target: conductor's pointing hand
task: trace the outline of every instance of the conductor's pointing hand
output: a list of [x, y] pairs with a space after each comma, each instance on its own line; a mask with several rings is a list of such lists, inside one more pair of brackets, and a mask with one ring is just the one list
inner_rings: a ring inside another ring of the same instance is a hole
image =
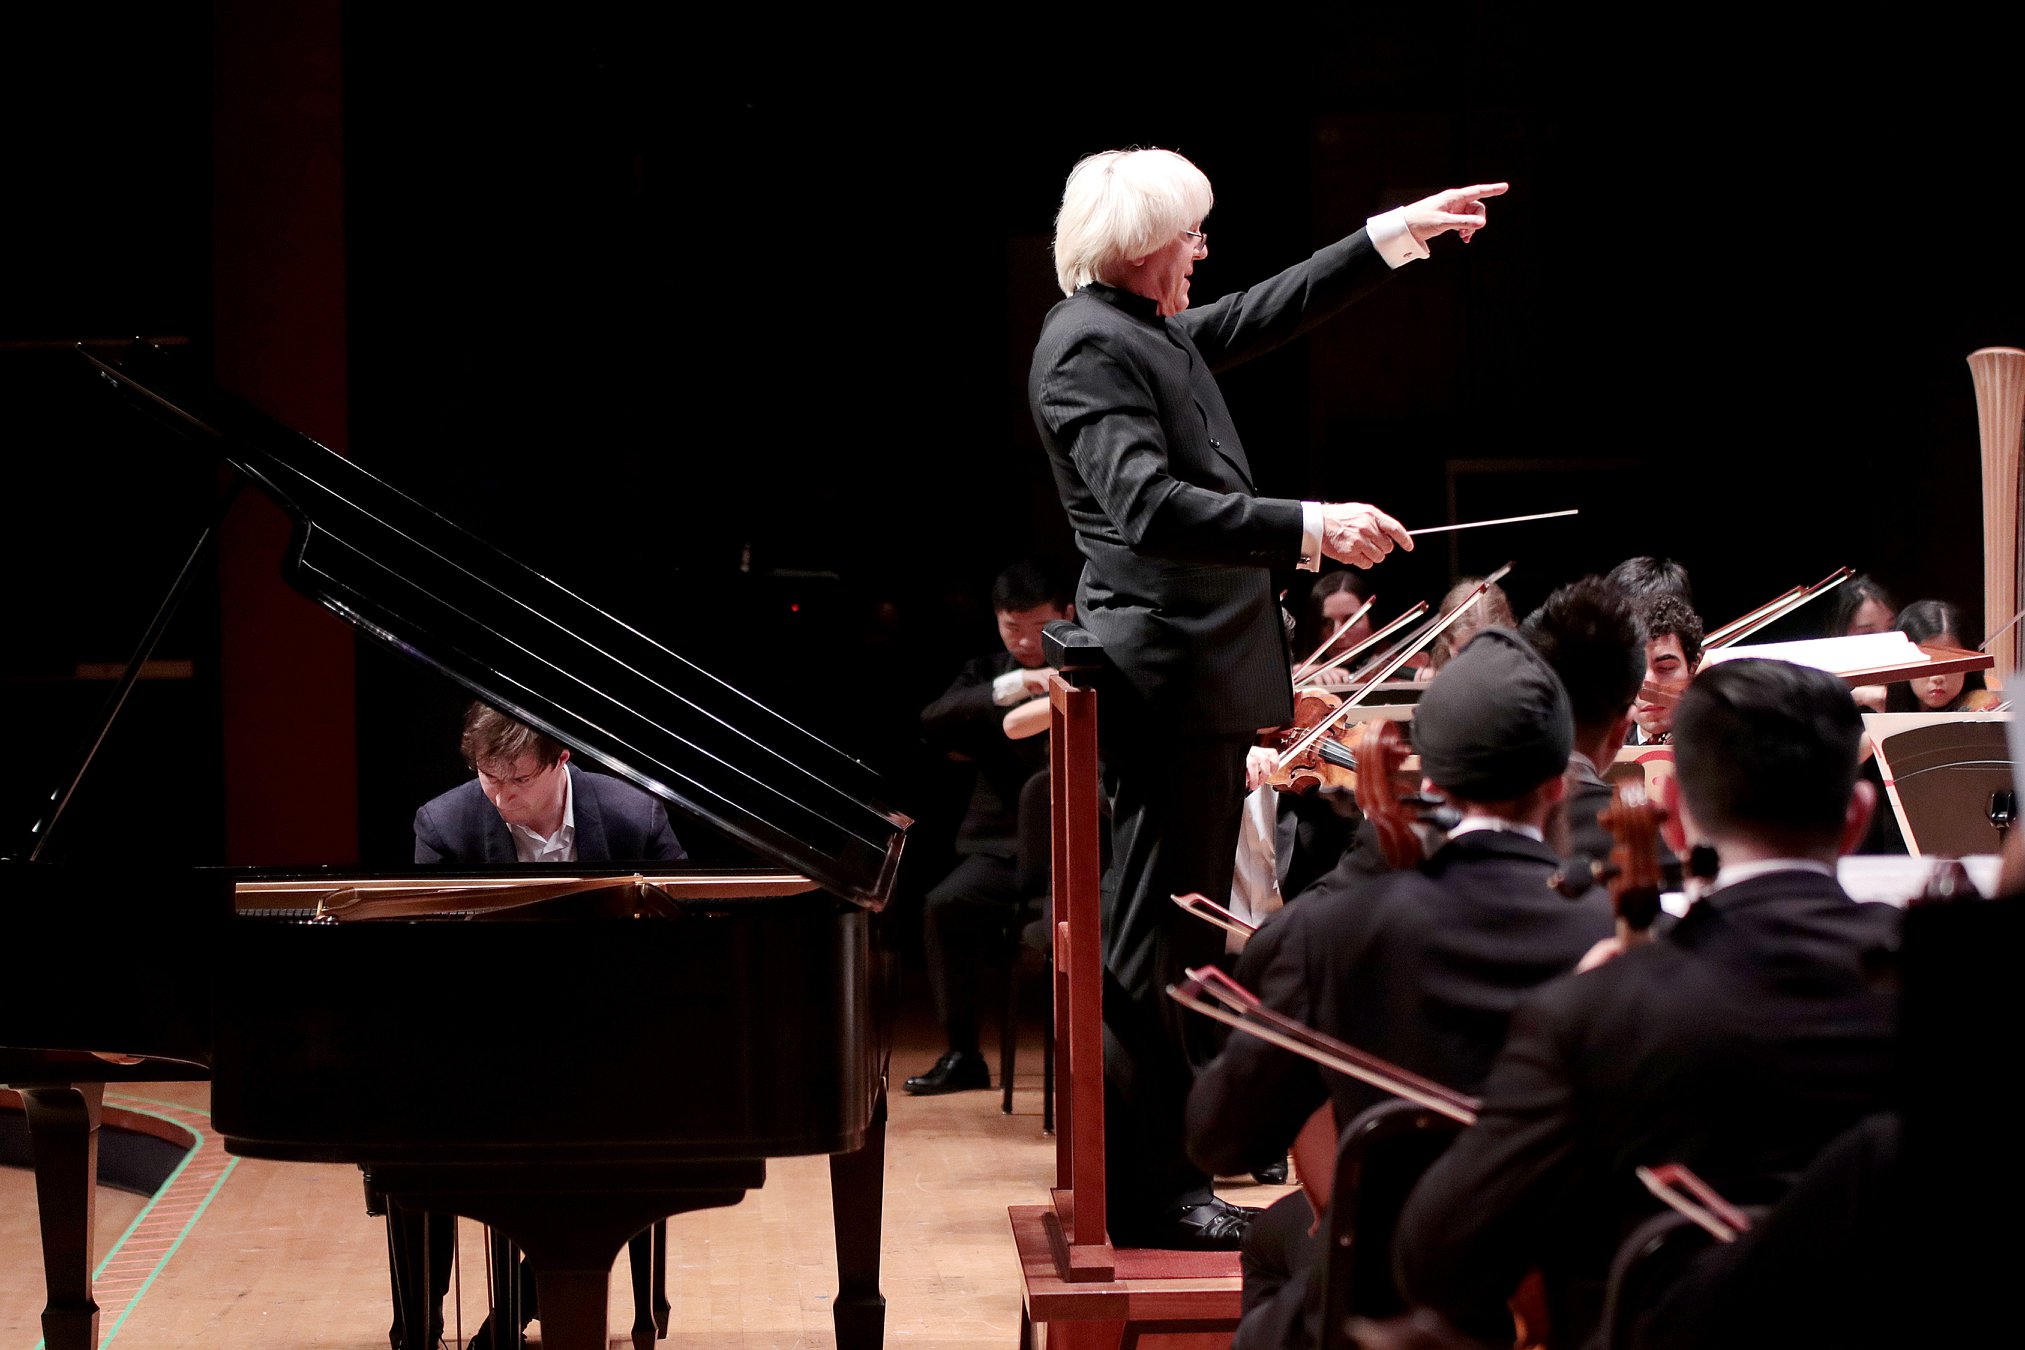
[[1464, 243], [1487, 222], [1487, 214], [1483, 199], [1504, 194], [1510, 184], [1501, 182], [1447, 190], [1430, 196], [1403, 208], [1407, 225], [1415, 241], [1425, 246], [1430, 239], [1451, 230], [1457, 231]]

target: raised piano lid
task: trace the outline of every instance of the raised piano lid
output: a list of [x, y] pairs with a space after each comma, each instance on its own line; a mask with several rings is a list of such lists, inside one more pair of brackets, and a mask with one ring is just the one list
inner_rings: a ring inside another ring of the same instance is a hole
[[725, 831], [757, 853], [871, 909], [884, 907], [910, 819], [882, 804], [882, 785], [868, 767], [651, 638], [491, 546], [364, 469], [183, 368], [179, 355], [137, 344], [112, 361], [79, 349], [133, 404], [222, 458], [289, 512], [296, 523], [285, 571], [292, 585], [386, 645], [440, 671], [476, 696], [535, 726], [617, 774]]

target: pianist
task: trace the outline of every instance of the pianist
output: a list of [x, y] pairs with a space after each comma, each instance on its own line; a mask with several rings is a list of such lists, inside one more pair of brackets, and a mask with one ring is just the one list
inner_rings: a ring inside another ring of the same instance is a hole
[[415, 862], [462, 864], [530, 862], [585, 863], [682, 860], [686, 855], [673, 832], [664, 807], [650, 795], [611, 776], [586, 771], [569, 764], [569, 751], [547, 736], [483, 703], [473, 703], [465, 715], [461, 743], [463, 757], [477, 777], [419, 807], [414, 820]]
[[[604, 863], [671, 862], [686, 858], [660, 801], [612, 776], [582, 770], [569, 763], [569, 751], [546, 735], [481, 702], [472, 703], [464, 716], [460, 751], [476, 778], [423, 804], [414, 816], [415, 862], [423, 864]], [[442, 1330], [442, 1302], [448, 1287], [456, 1230], [455, 1217], [390, 1210], [389, 1223], [397, 1286], [408, 1281], [422, 1285], [420, 1245], [427, 1242], [431, 1327], [427, 1337], [404, 1338], [398, 1310], [391, 1340], [397, 1350], [437, 1346]], [[524, 1266], [520, 1277], [523, 1318], [536, 1316], [533, 1281]], [[469, 1344], [489, 1347], [489, 1321]]]

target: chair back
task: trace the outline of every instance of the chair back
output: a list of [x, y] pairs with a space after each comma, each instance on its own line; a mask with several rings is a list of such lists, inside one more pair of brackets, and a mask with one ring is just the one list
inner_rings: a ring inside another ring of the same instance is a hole
[[1464, 1127], [1449, 1117], [1408, 1101], [1393, 1099], [1374, 1106], [1357, 1115], [1340, 1133], [1332, 1201], [1325, 1219], [1326, 1239], [1321, 1347], [1325, 1350], [1353, 1350], [1349, 1327], [1352, 1319], [1389, 1319], [1407, 1310], [1392, 1277], [1394, 1236], [1409, 1192]]
[[[1716, 1241], [1706, 1230], [1682, 1214], [1666, 1210], [1644, 1221], [1620, 1243], [1608, 1277], [1599, 1343], [1603, 1350], [1627, 1350], [1644, 1342], [1646, 1324], [1673, 1283], [1679, 1279], [1693, 1259], [1710, 1248]], [[1745, 1209], [1754, 1219], [1763, 1215], [1764, 1209]]]

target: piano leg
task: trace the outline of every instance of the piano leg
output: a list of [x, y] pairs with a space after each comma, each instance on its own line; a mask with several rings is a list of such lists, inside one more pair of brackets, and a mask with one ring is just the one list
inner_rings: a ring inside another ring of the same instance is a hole
[[488, 1227], [488, 1261], [491, 1273], [492, 1301], [485, 1327], [485, 1334], [494, 1350], [522, 1350], [523, 1343], [521, 1332], [526, 1320], [521, 1300], [520, 1260], [518, 1250], [503, 1231]]
[[99, 1132], [103, 1110], [104, 1083], [91, 1082], [38, 1087], [20, 1086], [33, 1157], [39, 1211], [47, 1301], [41, 1320], [47, 1350], [97, 1350], [99, 1309], [92, 1294], [92, 1247]]
[[656, 1330], [653, 1306], [653, 1285], [655, 1242], [655, 1227], [650, 1226], [631, 1238], [628, 1245], [630, 1279], [635, 1311], [631, 1333], [634, 1350], [653, 1350]]
[[839, 1282], [833, 1313], [838, 1350], [879, 1350], [883, 1342], [886, 1302], [879, 1288], [882, 1231], [883, 1181], [887, 1112], [886, 1095], [882, 1085], [864, 1146], [856, 1152], [832, 1155], [830, 1161]]
[[667, 1220], [662, 1218], [653, 1225], [653, 1242], [654, 1264], [652, 1282], [653, 1318], [657, 1339], [665, 1339], [668, 1334], [672, 1308], [667, 1292]]

